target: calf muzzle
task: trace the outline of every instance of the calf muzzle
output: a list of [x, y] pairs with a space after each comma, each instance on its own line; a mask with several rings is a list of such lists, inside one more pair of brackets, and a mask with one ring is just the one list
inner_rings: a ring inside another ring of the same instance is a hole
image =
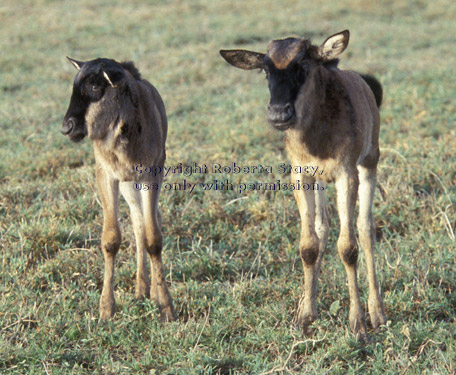
[[61, 131], [62, 134], [69, 137], [71, 141], [78, 142], [80, 141], [87, 135], [84, 127], [77, 126], [76, 118], [72, 117], [68, 118], [70, 119], [65, 119], [63, 122], [62, 126]]
[[284, 105], [280, 104], [271, 104], [268, 106], [267, 113], [268, 120], [272, 125], [272, 126], [278, 130], [285, 130], [291, 127], [296, 119], [295, 112], [293, 106], [289, 103]]
[[69, 135], [75, 127], [75, 122], [73, 118], [71, 118], [67, 120], [64, 120], [62, 125], [61, 132], [64, 135]]

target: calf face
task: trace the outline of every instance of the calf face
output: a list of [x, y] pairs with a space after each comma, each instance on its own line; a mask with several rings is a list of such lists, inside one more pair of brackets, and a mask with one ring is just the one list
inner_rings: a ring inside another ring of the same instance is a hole
[[312, 67], [320, 63], [328, 63], [342, 53], [348, 44], [349, 32], [345, 30], [328, 38], [320, 47], [311, 46], [310, 42], [306, 39], [298, 38], [290, 38], [272, 41], [268, 46], [267, 54], [243, 50], [220, 50], [221, 55], [227, 62], [236, 67], [247, 70], [254, 69], [263, 69], [266, 74], [270, 95], [270, 99], [267, 111], [268, 120], [277, 130], [286, 130], [295, 124], [296, 118], [295, 102], [310, 73]]
[[77, 142], [81, 141], [88, 133], [86, 117], [90, 105], [101, 100], [105, 94], [106, 90], [108, 86], [117, 87], [121, 81], [124, 74], [122, 66], [113, 60], [107, 59], [97, 59], [86, 62], [82, 62], [69, 58], [68, 59], [75, 67], [79, 71], [75, 78], [69, 106], [64, 118], [61, 131], [62, 134], [68, 136], [72, 141]]

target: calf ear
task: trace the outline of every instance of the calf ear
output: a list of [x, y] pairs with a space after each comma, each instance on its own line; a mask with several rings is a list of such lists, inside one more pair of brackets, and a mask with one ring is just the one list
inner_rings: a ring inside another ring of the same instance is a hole
[[330, 60], [335, 58], [343, 52], [346, 48], [348, 44], [349, 40], [349, 30], [345, 30], [341, 32], [333, 35], [327, 38], [318, 49], [318, 53], [319, 57], [325, 61]]
[[85, 62], [78, 61], [71, 58], [67, 56], [67, 58], [77, 70], [80, 70], [85, 63]]
[[250, 51], [242, 50], [220, 50], [221, 56], [230, 64], [238, 68], [246, 70], [259, 69], [263, 67], [263, 65], [265, 54]]

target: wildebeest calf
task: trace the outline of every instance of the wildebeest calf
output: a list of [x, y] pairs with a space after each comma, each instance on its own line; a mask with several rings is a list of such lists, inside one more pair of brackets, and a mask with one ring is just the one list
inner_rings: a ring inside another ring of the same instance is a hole
[[[157, 90], [147, 81], [142, 78], [132, 62], [121, 63], [108, 59], [97, 59], [85, 62], [81, 62], [68, 58], [78, 71], [74, 81], [73, 90], [68, 110], [64, 118], [61, 132], [75, 142], [81, 141], [86, 135], [93, 141], [96, 164], [96, 178], [104, 215], [102, 246], [105, 262], [104, 281], [100, 304], [100, 315], [102, 319], [109, 319], [115, 312], [115, 303], [113, 287], [114, 273], [114, 261], [120, 245], [121, 237], [118, 222], [118, 201], [119, 189], [130, 207], [137, 248], [137, 265], [136, 298], [150, 297], [158, 304], [162, 320], [169, 321], [176, 319], [171, 298], [165, 280], [162, 262], [162, 246], [161, 219], [158, 207], [159, 192], [164, 176], [160, 174], [154, 177], [150, 174], [138, 174], [135, 167], [141, 164], [149, 166], [163, 166], [165, 161], [165, 145], [167, 134], [167, 120], [164, 104]], [[134, 182], [146, 182], [159, 187], [155, 190], [137, 191], [134, 187]], [[151, 261], [151, 282], [150, 284], [147, 264], [147, 252]]]
[[219, 51], [227, 62], [241, 69], [262, 69], [266, 72], [270, 94], [270, 101], [267, 112], [268, 120], [276, 129], [285, 131], [286, 150], [293, 166], [318, 166], [324, 173], [316, 178], [304, 174], [292, 173], [292, 179], [311, 185], [317, 181], [320, 190], [294, 190], [301, 218], [300, 254], [304, 269], [304, 293], [298, 307], [297, 321], [307, 332], [309, 325], [317, 318], [316, 290], [321, 261], [327, 244], [329, 221], [324, 189], [325, 183], [335, 182], [337, 193], [337, 206], [340, 219], [340, 232], [336, 247], [347, 272], [350, 301], [349, 322], [354, 335], [365, 341], [369, 340], [363, 311], [358, 293], [357, 276], [358, 247], [354, 232], [353, 220], [357, 194], [359, 198], [359, 216], [357, 224], [360, 243], [365, 252], [369, 283], [369, 295], [368, 304], [371, 321], [374, 328], [385, 323], [384, 309], [375, 271], [374, 258], [375, 225], [371, 210], [376, 182], [376, 169], [379, 157], [379, 127], [380, 121], [378, 108], [381, 102], [382, 87], [374, 77], [360, 75], [354, 72], [339, 70], [337, 57], [347, 48], [350, 33], [346, 30], [328, 38], [321, 46], [313, 46], [308, 39], [292, 38], [271, 41], [266, 54], [242, 50], [225, 50]]

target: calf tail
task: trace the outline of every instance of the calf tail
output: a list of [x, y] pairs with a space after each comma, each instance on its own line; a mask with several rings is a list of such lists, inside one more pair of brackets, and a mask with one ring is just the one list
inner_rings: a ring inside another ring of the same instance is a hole
[[374, 77], [370, 75], [367, 75], [361, 74], [361, 76], [368, 85], [374, 94], [377, 106], [380, 107], [382, 103], [383, 95], [383, 91], [382, 86], [378, 80]]

